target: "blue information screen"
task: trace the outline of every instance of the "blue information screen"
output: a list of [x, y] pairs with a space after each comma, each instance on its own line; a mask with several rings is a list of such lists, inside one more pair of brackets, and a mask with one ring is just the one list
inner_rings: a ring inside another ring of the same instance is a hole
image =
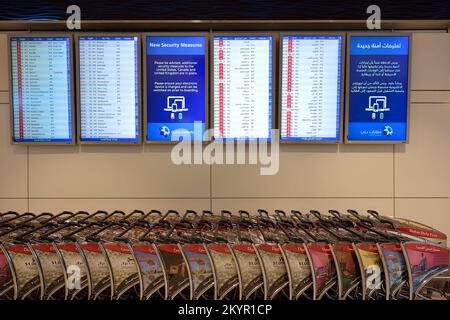
[[206, 70], [206, 36], [146, 36], [147, 102], [146, 110], [147, 114], [147, 132], [146, 137], [147, 141], [174, 141], [189, 137], [193, 140], [202, 140], [205, 128], [205, 118], [206, 96], [205, 88]]
[[381, 141], [406, 142], [407, 136], [409, 49], [409, 36], [350, 36], [349, 49], [349, 89], [347, 136], [348, 141]]
[[42, 142], [69, 143], [73, 142], [72, 121], [71, 58], [69, 37], [10, 37], [12, 100], [13, 122], [13, 141], [18, 142]]

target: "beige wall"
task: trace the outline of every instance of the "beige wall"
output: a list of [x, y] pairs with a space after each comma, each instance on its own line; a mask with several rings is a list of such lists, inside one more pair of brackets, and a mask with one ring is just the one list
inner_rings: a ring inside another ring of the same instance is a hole
[[276, 176], [260, 176], [257, 166], [175, 166], [170, 162], [170, 146], [14, 146], [10, 145], [6, 36], [0, 34], [0, 211], [12, 210], [40, 212], [44, 211], [57, 212], [62, 210], [165, 209], [241, 209], [254, 210], [260, 208], [288, 210], [294, 208], [302, 210], [335, 208], [341, 210], [352, 208], [363, 210], [370, 208], [378, 210], [383, 214], [411, 218], [436, 227], [450, 234], [450, 34], [440, 32], [414, 33], [412, 63], [410, 144], [395, 146], [342, 145], [338, 146], [312, 145], [281, 146], [280, 171]]

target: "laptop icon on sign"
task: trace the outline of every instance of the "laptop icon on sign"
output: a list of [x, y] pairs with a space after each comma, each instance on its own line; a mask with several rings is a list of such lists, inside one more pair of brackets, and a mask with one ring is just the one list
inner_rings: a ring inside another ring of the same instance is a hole
[[179, 112], [188, 111], [188, 110], [185, 105], [185, 97], [183, 96], [168, 96], [167, 99], [167, 104], [165, 109], [164, 110], [164, 111], [168, 111], [174, 113]]
[[387, 97], [385, 96], [370, 96], [369, 99], [369, 104], [367, 108], [364, 109], [367, 111], [372, 112], [372, 119], [375, 120], [378, 112], [380, 119], [384, 119], [384, 112], [390, 111], [390, 110], [387, 106]]
[[387, 97], [385, 96], [370, 96], [369, 99], [369, 106], [365, 109], [366, 111], [377, 112], [381, 112], [390, 111], [390, 110], [387, 106]]

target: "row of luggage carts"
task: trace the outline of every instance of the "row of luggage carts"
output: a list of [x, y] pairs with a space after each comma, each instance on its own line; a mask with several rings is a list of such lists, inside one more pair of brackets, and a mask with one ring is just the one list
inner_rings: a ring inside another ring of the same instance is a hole
[[323, 213], [313, 210], [308, 212], [259, 209], [255, 212], [223, 210], [219, 212], [187, 210], [181, 213], [172, 209], [164, 213], [154, 209], [146, 213], [138, 209], [128, 214], [121, 211], [74, 212], [65, 211], [58, 214], [43, 213], [39, 214], [8, 212], [0, 213], [0, 300], [71, 300], [88, 299], [92, 300], [215, 299], [273, 299], [309, 300], [328, 299], [376, 300], [395, 299], [449, 299], [447, 293], [430, 285], [431, 280], [448, 270], [449, 250], [446, 246], [446, 235], [428, 226], [404, 219], [382, 216], [372, 209], [363, 214], [351, 209], [344, 213], [333, 210]]

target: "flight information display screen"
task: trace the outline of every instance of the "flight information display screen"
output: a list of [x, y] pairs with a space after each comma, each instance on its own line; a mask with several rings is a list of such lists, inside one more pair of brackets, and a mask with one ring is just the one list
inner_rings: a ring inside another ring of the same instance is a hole
[[165, 142], [186, 139], [201, 141], [205, 130], [206, 116], [206, 106], [207, 70], [206, 66], [207, 60], [207, 37], [200, 35], [152, 35], [146, 37], [146, 63], [147, 89], [146, 101], [147, 123], [146, 142]]
[[139, 99], [138, 36], [82, 36], [78, 39], [79, 57], [79, 75], [80, 141], [88, 143], [106, 142], [139, 143]]
[[407, 141], [408, 116], [409, 56], [410, 40], [408, 35], [350, 35], [348, 47], [348, 72], [347, 76], [348, 82], [347, 117], [347, 142], [357, 141], [366, 142], [400, 143]]
[[13, 141], [17, 143], [73, 143], [72, 107], [71, 56], [71, 37], [10, 37], [12, 103], [13, 133]]
[[214, 85], [213, 89], [214, 121], [214, 139], [270, 139], [272, 126], [272, 97], [273, 76], [272, 72], [273, 64], [273, 40], [272, 36], [222, 36], [216, 35], [213, 40], [213, 55], [214, 59], [213, 72]]
[[284, 35], [281, 40], [282, 44], [281, 97], [281, 141], [307, 141], [340, 142], [341, 123], [342, 43], [342, 35], [331, 36], [295, 35]]

